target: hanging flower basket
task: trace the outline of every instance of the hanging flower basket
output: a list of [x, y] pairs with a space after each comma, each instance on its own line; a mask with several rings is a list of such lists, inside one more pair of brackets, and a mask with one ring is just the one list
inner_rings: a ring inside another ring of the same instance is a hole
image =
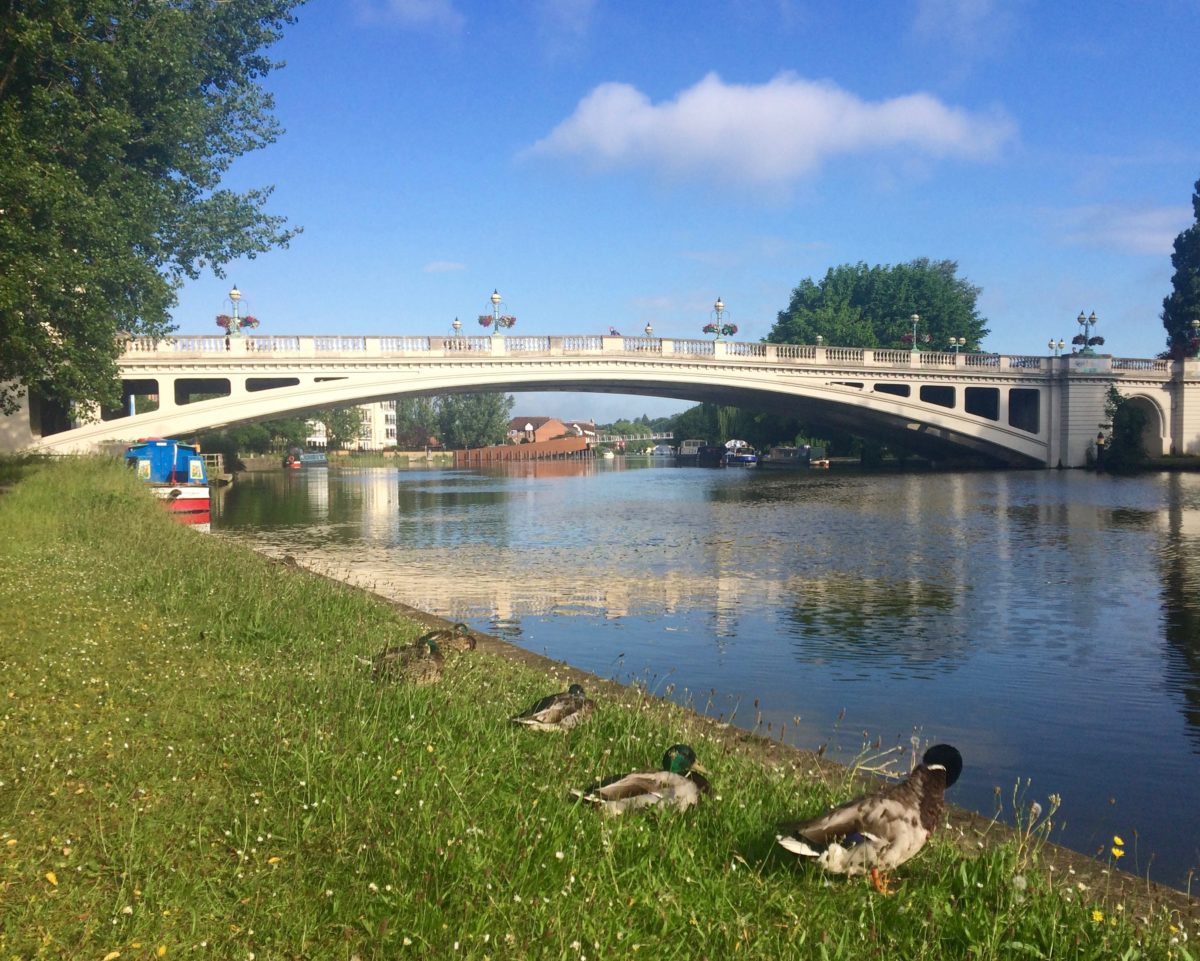
[[714, 335], [718, 337], [725, 336], [732, 336], [736, 334], [738, 330], [737, 324], [728, 323], [718, 324], [714, 322], [710, 322], [702, 328], [704, 333]]
[[480, 315], [478, 319], [479, 325], [485, 328], [489, 328], [494, 325], [497, 333], [501, 329], [508, 329], [516, 325], [517, 319], [514, 315], [499, 314], [497, 315]]
[[259, 320], [255, 317], [251, 315], [238, 318], [235, 326], [233, 318], [230, 315], [222, 314], [216, 316], [216, 324], [231, 334], [241, 329], [253, 329], [259, 327]]

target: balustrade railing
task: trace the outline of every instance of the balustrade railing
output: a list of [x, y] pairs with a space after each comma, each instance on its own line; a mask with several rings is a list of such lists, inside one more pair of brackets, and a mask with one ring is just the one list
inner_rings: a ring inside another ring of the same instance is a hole
[[[1066, 370], [1077, 356], [1004, 355], [978, 352], [912, 351], [907, 349], [839, 347], [720, 340], [590, 335], [545, 336], [537, 335], [459, 335], [449, 336], [422, 336], [260, 335], [229, 337], [218, 335], [185, 335], [160, 338], [123, 337], [123, 354], [143, 362], [153, 355], [215, 355], [236, 362], [239, 355], [321, 357], [338, 354], [377, 357], [450, 357], [467, 354], [479, 359], [509, 356], [627, 355], [658, 360], [693, 357], [737, 360], [788, 366], [797, 364], [863, 368], [882, 367], [957, 370], [1000, 369], [1026, 371]], [[1115, 372], [1170, 374], [1176, 362], [1162, 358], [1114, 358], [1098, 355], [1093, 359]]]

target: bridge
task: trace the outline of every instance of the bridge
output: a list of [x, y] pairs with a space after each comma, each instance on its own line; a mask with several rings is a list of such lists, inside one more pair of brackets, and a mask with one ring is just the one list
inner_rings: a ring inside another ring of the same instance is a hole
[[1147, 415], [1143, 442], [1148, 454], [1200, 454], [1200, 360], [1126, 359], [1102, 355], [1031, 356], [593, 335], [497, 336], [178, 336], [165, 339], [131, 338], [118, 362], [126, 403], [117, 411], [77, 411], [61, 423], [35, 399], [0, 424], [0, 449], [69, 453], [95, 451], [149, 436], [189, 436], [201, 430], [392, 398], [464, 392], [574, 391], [645, 395], [736, 406], [799, 417], [811, 423], [839, 428], [939, 460], [969, 451], [1001, 466], [1082, 467], [1103, 423], [1105, 392], [1114, 385]]

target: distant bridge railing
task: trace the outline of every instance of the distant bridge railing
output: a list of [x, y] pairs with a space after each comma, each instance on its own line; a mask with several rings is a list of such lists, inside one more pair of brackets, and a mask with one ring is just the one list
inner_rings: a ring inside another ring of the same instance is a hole
[[[123, 353], [132, 360], [144, 355], [269, 355], [279, 357], [318, 357], [332, 355], [374, 357], [628, 355], [749, 360], [837, 366], [1042, 370], [1051, 358], [1039, 356], [784, 344], [703, 339], [680, 339], [594, 335], [543, 336], [523, 335], [493, 336], [423, 336], [277, 335], [229, 337], [209, 335], [183, 335], [158, 339], [142, 337], [129, 338]], [[1147, 360], [1114, 360], [1113, 369], [1138, 370], [1166, 370], [1167, 361]]]

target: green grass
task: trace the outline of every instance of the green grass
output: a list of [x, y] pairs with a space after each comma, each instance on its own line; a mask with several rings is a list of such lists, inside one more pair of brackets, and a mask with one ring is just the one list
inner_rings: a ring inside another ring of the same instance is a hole
[[[716, 726], [632, 689], [603, 698], [593, 721], [568, 735], [539, 734], [506, 723], [505, 717], [567, 682], [491, 653], [452, 655], [443, 683], [427, 688], [375, 684], [356, 658], [425, 630], [377, 599], [174, 525], [119, 465], [86, 461], [36, 465], [0, 502], [0, 958], [192, 957], [225, 959], [583, 958], [1191, 958], [1196, 925], [1163, 908], [1139, 919], [1104, 901], [1104, 892], [1051, 883], [1034, 836], [969, 856], [943, 838], [898, 872], [899, 894], [883, 898], [860, 880], [828, 879], [776, 848], [775, 822], [816, 812], [850, 790], [850, 778], [817, 778], [802, 754], [769, 766], [736, 749]], [[667, 745], [690, 741], [716, 786], [716, 796], [686, 816], [645, 814], [607, 820], [569, 801], [567, 790], [608, 774], [657, 764]]]

